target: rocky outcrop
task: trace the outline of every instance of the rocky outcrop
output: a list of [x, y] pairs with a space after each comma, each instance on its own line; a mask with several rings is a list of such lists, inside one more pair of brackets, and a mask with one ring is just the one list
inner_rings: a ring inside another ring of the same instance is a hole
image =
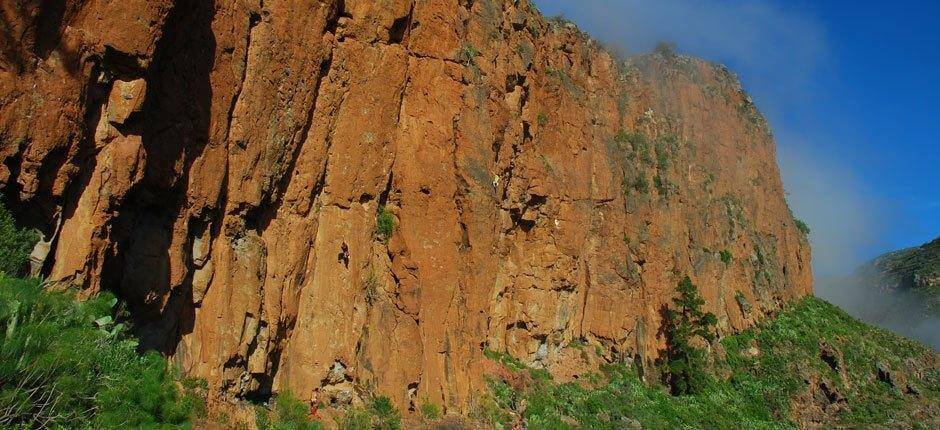
[[[156, 0], [37, 2], [3, 3], [0, 66], [0, 180], [9, 205], [47, 237], [33, 257], [37, 273], [82, 287], [87, 295], [108, 288], [125, 300], [145, 345], [162, 350], [191, 375], [207, 378], [216, 397], [261, 397], [285, 388], [304, 394], [318, 386], [330, 402], [354, 402], [365, 393], [381, 392], [405, 408], [419, 398], [465, 411], [483, 386], [483, 349], [504, 352], [549, 369], [572, 340], [602, 351], [604, 360], [653, 360], [662, 346], [660, 310], [671, 300], [677, 280], [687, 275], [696, 282], [724, 333], [746, 327], [792, 298], [812, 293], [809, 246], [790, 217], [778, 172], [771, 132], [732, 74], [720, 66], [663, 51], [621, 62], [569, 23], [545, 20], [527, 1]], [[376, 232], [378, 213], [395, 220], [390, 236]]]

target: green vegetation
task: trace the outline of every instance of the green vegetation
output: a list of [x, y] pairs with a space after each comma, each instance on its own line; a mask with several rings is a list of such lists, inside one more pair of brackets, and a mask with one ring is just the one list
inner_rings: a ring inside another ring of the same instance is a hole
[[654, 178], [654, 185], [657, 190], [658, 194], [664, 199], [668, 197], [670, 193], [677, 190], [676, 186], [670, 180], [665, 177], [658, 171]]
[[657, 157], [656, 162], [657, 169], [662, 170], [667, 170], [670, 165], [671, 159], [675, 157], [677, 151], [679, 146], [678, 137], [674, 134], [670, 133], [666, 133], [659, 136], [656, 140], [656, 151]]
[[457, 61], [462, 63], [466, 66], [470, 66], [473, 62], [476, 57], [480, 55], [480, 51], [474, 46], [470, 44], [466, 44], [459, 48], [456, 57]]
[[322, 429], [323, 425], [319, 422], [310, 420], [308, 408], [306, 404], [298, 399], [288, 390], [278, 394], [274, 402], [274, 410], [270, 411], [259, 407], [256, 411], [256, 425], [259, 430], [315, 430]]
[[[937, 422], [935, 406], [940, 399], [940, 379], [933, 352], [919, 344], [858, 322], [837, 308], [821, 300], [810, 297], [785, 309], [775, 318], [755, 328], [723, 339], [724, 359], [716, 357], [711, 373], [693, 394], [675, 396], [658, 386], [646, 386], [632, 367], [615, 363], [604, 368], [604, 374], [563, 385], [544, 379], [518, 391], [503, 381], [490, 381], [491, 396], [499, 411], [488, 410], [485, 417], [508, 428], [510, 414], [499, 412], [513, 410], [522, 415], [531, 429], [590, 428], [594, 429], [645, 428], [785, 429], [798, 427], [802, 421], [794, 413], [821, 407], [828, 411], [820, 417], [823, 428], [932, 428], [924, 423]], [[878, 375], [878, 363], [907, 376], [907, 382], [919, 395], [897, 382], [893, 386]], [[830, 394], [841, 407], [827, 406]], [[826, 389], [811, 381], [826, 381]]]
[[622, 187], [626, 196], [628, 190], [632, 189], [642, 194], [649, 194], [649, 183], [645, 176], [640, 174], [632, 181], [625, 175], [622, 180]]
[[809, 227], [805, 222], [800, 219], [794, 217], [794, 221], [799, 231], [804, 235], [809, 235], [811, 231]]
[[667, 346], [665, 353], [666, 363], [664, 367], [666, 380], [674, 394], [692, 394], [702, 391], [709, 382], [709, 375], [705, 372], [706, 354], [704, 349], [694, 346], [692, 342], [698, 340], [713, 342], [715, 338], [715, 326], [718, 320], [714, 314], [702, 311], [701, 308], [705, 301], [698, 293], [697, 288], [687, 275], [677, 286], [678, 296], [673, 301], [673, 308], [666, 310], [664, 323]]
[[[7, 426], [41, 427], [98, 428], [176, 427], [188, 424], [192, 416], [205, 410], [202, 401], [194, 395], [182, 393], [177, 387], [177, 375], [169, 369], [164, 358], [153, 352], [142, 355], [137, 354], [137, 341], [127, 335], [122, 324], [114, 322], [116, 298], [106, 293], [82, 302], [76, 300], [69, 292], [45, 290], [38, 279], [16, 279], [3, 276], [0, 280], [0, 329], [6, 334], [0, 343], [0, 424]], [[189, 382], [184, 387], [195, 390], [198, 384]]]
[[19, 228], [15, 225], [13, 217], [5, 207], [0, 206], [0, 272], [4, 273], [11, 276], [18, 276], [23, 274], [28, 260], [28, 255], [38, 238], [35, 232]]
[[401, 419], [400, 415], [387, 397], [381, 396], [373, 399], [369, 405], [364, 407], [350, 408], [338, 423], [340, 430], [397, 430], [402, 428]]
[[438, 420], [441, 416], [441, 411], [440, 407], [436, 404], [425, 399], [420, 406], [420, 411], [423, 418], [427, 420]]
[[928, 277], [940, 276], [940, 237], [930, 242], [920, 246], [889, 253], [877, 259], [875, 263], [881, 270], [887, 272], [895, 277], [899, 279], [910, 278], [914, 278], [915, 276]]
[[626, 150], [629, 148], [624, 148], [625, 144], [629, 144], [630, 146], [629, 150], [631, 150], [634, 157], [645, 163], [650, 164], [653, 162], [649, 140], [643, 132], [639, 131], [628, 133], [622, 130], [615, 135], [614, 140], [621, 150]]
[[548, 117], [545, 113], [541, 112], [540, 111], [537, 115], [536, 121], [539, 126], [544, 126], [548, 124]]
[[864, 284], [868, 289], [864, 294], [878, 297], [870, 300], [858, 309], [865, 318], [882, 323], [890, 323], [890, 327], [917, 338], [930, 339], [916, 329], [918, 325], [925, 324], [925, 320], [940, 318], [940, 237], [920, 246], [887, 253], [860, 268], [857, 272], [858, 278], [847, 282]]
[[731, 252], [728, 250], [721, 250], [719, 253], [720, 260], [725, 264], [730, 264], [733, 259]]
[[568, 74], [565, 70], [558, 68], [551, 67], [547, 67], [545, 71], [546, 75], [555, 78], [562, 87], [566, 90], [570, 92], [574, 92], [579, 90], [578, 86], [577, 86], [572, 78]]
[[378, 237], [384, 241], [388, 241], [394, 231], [395, 223], [395, 218], [391, 211], [386, 206], [382, 205], [378, 209], [376, 228], [376, 233]]
[[[205, 414], [205, 405], [197, 393], [206, 391], [204, 384], [196, 380], [180, 380], [160, 355], [152, 352], [141, 355], [137, 353], [137, 341], [128, 334], [121, 320], [125, 317], [117, 312], [117, 301], [111, 294], [102, 294], [82, 302], [75, 299], [71, 292], [47, 290], [38, 279], [16, 279], [0, 273], [0, 330], [5, 334], [0, 340], [0, 426], [18, 428], [163, 428], [186, 427], [193, 417]], [[5, 273], [20, 273], [36, 238], [34, 234], [16, 228], [8, 211], [0, 205], [0, 266]]]

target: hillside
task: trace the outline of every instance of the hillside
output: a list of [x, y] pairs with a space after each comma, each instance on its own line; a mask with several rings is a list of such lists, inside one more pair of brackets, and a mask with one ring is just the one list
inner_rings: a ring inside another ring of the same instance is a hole
[[678, 280], [688, 276], [697, 284], [721, 336], [744, 330], [813, 291], [809, 243], [786, 204], [770, 128], [732, 73], [720, 65], [676, 54], [668, 47], [624, 61], [563, 19], [546, 19], [526, 0], [343, 1], [81, 0], [66, 2], [4, 2], [0, 44], [0, 187], [17, 219], [43, 234], [30, 256], [34, 274], [76, 290], [80, 299], [111, 291], [124, 304], [141, 347], [162, 352], [187, 375], [206, 380], [210, 406], [267, 401], [288, 390], [306, 398], [316, 389], [325, 403], [344, 410], [384, 395], [401, 411], [417, 410], [424, 400], [456, 414], [468, 412], [476, 395], [486, 391], [484, 350], [507, 354], [560, 376], [568, 372], [572, 343], [600, 352], [599, 363], [631, 361], [651, 370], [664, 349], [663, 319]]
[[530, 428], [749, 428], [897, 428], [930, 429], [940, 425], [940, 365], [936, 352], [920, 344], [859, 322], [834, 306], [811, 296], [785, 308], [778, 316], [753, 328], [726, 338], [714, 349], [711, 367], [712, 380], [705, 390], [692, 396], [672, 396], [654, 381], [642, 381], [635, 368], [622, 365], [608, 365], [599, 374], [585, 375], [566, 383], [554, 381], [544, 372], [528, 369], [512, 359], [495, 357], [505, 370], [491, 381], [492, 402], [500, 407], [483, 414], [488, 421], [507, 424], [524, 420]]
[[858, 318], [869, 323], [892, 330], [897, 333], [917, 339], [931, 346], [936, 350], [940, 349], [940, 238], [919, 246], [886, 253], [857, 269], [852, 275], [843, 279], [825, 280], [819, 290]]
[[869, 279], [868, 283], [880, 289], [893, 292], [918, 291], [928, 297], [933, 297], [932, 308], [936, 311], [940, 311], [937, 301], [940, 290], [940, 237], [920, 246], [887, 253], [875, 259], [864, 266], [857, 271], [857, 277]]

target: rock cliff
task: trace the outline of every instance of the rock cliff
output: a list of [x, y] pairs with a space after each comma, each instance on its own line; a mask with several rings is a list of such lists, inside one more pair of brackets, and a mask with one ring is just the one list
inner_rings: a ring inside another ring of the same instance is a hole
[[[607, 360], [653, 361], [661, 345], [661, 310], [672, 298], [677, 280], [687, 275], [699, 286], [723, 333], [745, 328], [791, 299], [812, 293], [809, 246], [789, 213], [776, 163], [772, 133], [733, 75], [722, 67], [662, 50], [621, 62], [568, 22], [544, 19], [528, 1], [473, 0], [82, 0], [60, 1], [21, 0], [0, 4], [0, 181], [8, 205], [45, 237], [32, 254], [34, 273], [81, 287], [86, 295], [108, 288], [122, 297], [146, 346], [162, 350], [191, 375], [206, 378], [217, 398], [262, 398], [284, 388], [302, 394], [320, 386], [325, 400], [343, 402], [367, 392], [383, 393], [404, 408], [423, 398], [460, 412], [483, 387], [483, 349], [509, 353], [531, 365], [552, 368], [572, 340], [589, 345]], [[391, 230], [376, 229], [380, 216]]]

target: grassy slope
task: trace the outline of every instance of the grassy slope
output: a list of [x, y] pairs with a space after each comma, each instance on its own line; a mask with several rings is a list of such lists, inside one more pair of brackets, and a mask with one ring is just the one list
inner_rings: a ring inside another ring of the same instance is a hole
[[[840, 426], [867, 426], [879, 424], [891, 427], [935, 428], [938, 423], [937, 403], [940, 378], [934, 353], [920, 344], [858, 322], [836, 307], [816, 298], [807, 298], [760, 327], [726, 338], [721, 342], [727, 355], [714, 370], [718, 376], [705, 391], [692, 396], [673, 397], [660, 387], [645, 387], [633, 370], [620, 365], [608, 368], [604, 377], [596, 376], [592, 384], [554, 384], [541, 372], [533, 372], [535, 383], [523, 392], [516, 392], [505, 382], [491, 381], [491, 388], [495, 402], [504, 413], [490, 413], [487, 418], [495, 424], [508, 425], [513, 411], [521, 412], [531, 428], [626, 428], [639, 423], [644, 428], [791, 428], [801, 424], [794, 417], [792, 410], [812, 410], [813, 404], [795, 404], [794, 399], [820, 400], [821, 395], [811, 396], [808, 380], [824, 380], [845, 400], [839, 413], [831, 412], [820, 417], [822, 424]], [[879, 363], [892, 369], [894, 377], [903, 373], [920, 394], [903, 394], [906, 385], [895, 388], [877, 378], [877, 367]], [[837, 368], [845, 368], [845, 379], [821, 358], [821, 344], [838, 356]]]

